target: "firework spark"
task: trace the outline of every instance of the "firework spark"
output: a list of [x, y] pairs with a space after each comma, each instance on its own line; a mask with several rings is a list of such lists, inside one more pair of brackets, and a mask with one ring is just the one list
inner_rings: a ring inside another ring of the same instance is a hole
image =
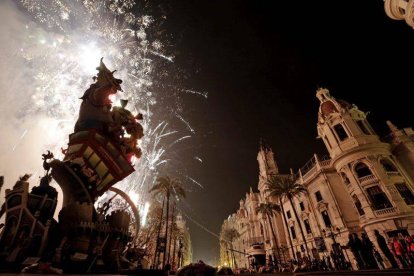
[[[139, 142], [144, 156], [135, 162], [136, 172], [118, 185], [127, 192], [139, 193], [139, 206], [147, 210], [145, 191], [155, 182], [161, 167], [169, 162], [168, 152], [179, 142], [192, 138], [187, 132], [196, 133], [181, 113], [182, 105], [176, 92], [166, 96], [162, 88], [172, 87], [161, 76], [171, 76], [170, 68], [174, 61], [174, 56], [171, 50], [164, 45], [172, 45], [162, 37], [157, 37], [160, 26], [157, 22], [163, 18], [155, 18], [138, 9], [135, 0], [52, 0], [48, 1], [36, 0], [21, 0], [20, 4], [31, 18], [20, 32], [22, 42], [18, 53], [23, 59], [28, 70], [32, 72], [30, 98], [25, 104], [24, 111], [21, 115], [22, 120], [41, 114], [40, 124], [44, 127], [45, 140], [43, 150], [49, 149], [54, 152], [56, 157], [61, 158], [59, 154], [74, 126], [80, 104], [79, 98], [91, 83], [100, 58], [104, 57], [109, 68], [119, 69], [115, 76], [123, 80], [123, 93], [118, 93], [114, 100], [115, 105], [120, 98], [129, 100], [129, 110], [145, 115], [142, 123], [146, 136]], [[177, 118], [185, 124], [182, 130], [170, 129], [167, 121]], [[207, 93], [179, 88], [175, 90], [207, 97]], [[19, 146], [19, 142], [31, 131], [30, 127], [23, 130], [20, 138], [13, 147], [13, 151]], [[196, 180], [188, 177], [191, 183], [201, 186]]]

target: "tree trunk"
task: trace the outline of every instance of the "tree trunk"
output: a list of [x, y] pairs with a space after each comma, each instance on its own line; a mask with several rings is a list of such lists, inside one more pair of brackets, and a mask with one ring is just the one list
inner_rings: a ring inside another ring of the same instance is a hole
[[278, 262], [281, 263], [280, 261], [281, 255], [280, 253], [278, 241], [275, 234], [272, 222], [270, 217], [269, 214], [266, 214], [271, 230], [273, 238], [275, 242], [276, 247], [278, 255], [278, 257], [276, 263], [277, 264]]
[[172, 269], [174, 269], [175, 265], [176, 247], [177, 239], [177, 235], [175, 235], [174, 240], [173, 248], [172, 263]]
[[166, 215], [166, 219], [165, 236], [165, 243], [163, 255], [162, 269], [164, 269], [166, 256], [167, 242], [168, 237], [168, 233], [169, 209], [169, 199], [170, 195], [168, 192], [166, 196], [167, 198]]
[[297, 214], [296, 208], [295, 207], [291, 198], [288, 197], [289, 200], [293, 210], [296, 220], [298, 223], [303, 240], [309, 260], [311, 260], [310, 257], [309, 251], [303, 230], [301, 223]]
[[286, 218], [284, 209], [281, 197], [279, 197], [279, 203], [281, 207], [283, 217], [284, 221], [284, 222], [286, 226], [287, 233], [289, 237], [289, 241], [292, 252], [292, 258], [296, 260], [295, 252], [294, 251], [293, 246], [292, 239], [288, 223]]
[[162, 206], [160, 218], [160, 222], [159, 223], [157, 237], [155, 251], [154, 255], [153, 262], [154, 269], [156, 269], [157, 264], [159, 260], [160, 259], [156, 257], [158, 256], [159, 258], [158, 245], [159, 247], [158, 241], [159, 243], [160, 234], [162, 226], [162, 221], [164, 209], [165, 201], [165, 197], [164, 195]]
[[174, 201], [171, 217], [170, 234], [168, 249], [167, 263], [170, 264], [170, 253], [171, 249], [172, 235], [174, 223], [174, 217], [175, 207], [175, 203]]

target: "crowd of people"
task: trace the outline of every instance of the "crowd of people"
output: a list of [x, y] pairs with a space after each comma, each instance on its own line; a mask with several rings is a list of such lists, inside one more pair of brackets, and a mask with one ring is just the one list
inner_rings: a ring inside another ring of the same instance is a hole
[[[361, 270], [369, 269], [404, 268], [409, 268], [414, 267], [414, 235], [399, 233], [388, 240], [381, 235], [378, 230], [374, 230], [374, 236], [371, 241], [367, 234], [363, 233], [359, 236], [356, 232], [349, 235], [346, 247], [353, 253], [352, 255], [344, 253], [340, 245], [338, 250], [326, 252], [319, 259], [315, 258], [312, 260], [306, 257], [301, 258], [284, 262], [273, 261], [271, 257], [265, 264], [259, 265], [252, 257], [249, 268], [243, 269], [247, 272], [280, 272], [319, 271], [350, 270], [354, 269]], [[376, 241], [376, 247], [372, 241]]]
[[376, 241], [378, 245], [377, 249], [368, 237], [366, 233], [362, 233], [361, 238], [355, 233], [349, 235], [349, 239], [348, 246], [351, 250], [355, 258], [354, 260], [355, 264], [358, 269], [386, 269], [385, 261], [381, 254], [382, 253], [389, 262], [392, 268], [406, 268], [414, 266], [414, 235], [411, 235], [399, 233], [390, 240], [388, 241], [380, 234], [378, 230], [374, 231]]

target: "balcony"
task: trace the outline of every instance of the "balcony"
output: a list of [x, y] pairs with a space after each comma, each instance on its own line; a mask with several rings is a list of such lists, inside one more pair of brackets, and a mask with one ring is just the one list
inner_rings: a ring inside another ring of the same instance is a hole
[[399, 172], [386, 172], [386, 173], [388, 177], [401, 176]]
[[267, 253], [265, 253], [264, 244], [264, 237], [260, 236], [258, 237], [253, 237], [248, 240], [248, 244], [251, 246], [247, 249], [247, 253], [251, 255], [262, 255]]
[[375, 176], [373, 175], [370, 175], [366, 176], [359, 178], [359, 182], [362, 184], [365, 184], [376, 181], [377, 180]]
[[330, 160], [320, 161], [320, 166], [323, 168], [327, 168], [331, 167], [331, 160], [329, 159]]
[[262, 245], [264, 244], [264, 237], [262, 236], [258, 236], [260, 237], [253, 237], [248, 240], [248, 244], [251, 246]]
[[397, 212], [397, 208], [395, 207], [390, 207], [392, 208], [388, 208], [380, 210], [376, 210], [375, 213], [376, 216], [384, 216], [392, 214]]

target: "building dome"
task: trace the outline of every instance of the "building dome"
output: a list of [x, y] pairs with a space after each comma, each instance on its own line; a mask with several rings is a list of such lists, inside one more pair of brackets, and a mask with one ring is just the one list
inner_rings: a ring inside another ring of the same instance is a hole
[[338, 112], [338, 111], [335, 105], [332, 101], [328, 100], [330, 101], [323, 102], [320, 107], [321, 113], [324, 117], [325, 117], [331, 114], [332, 113]]

